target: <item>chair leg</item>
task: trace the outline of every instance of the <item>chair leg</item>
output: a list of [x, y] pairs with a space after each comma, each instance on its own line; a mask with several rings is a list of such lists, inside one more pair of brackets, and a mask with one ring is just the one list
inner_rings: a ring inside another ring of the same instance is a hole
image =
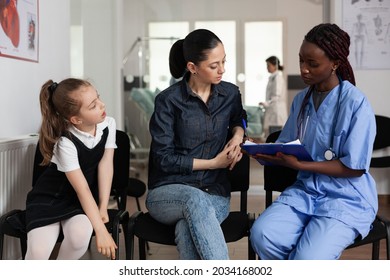
[[[140, 204], [139, 199], [138, 197], [134, 198], [136, 199], [136, 202], [138, 211], [142, 211], [141, 208]], [[146, 249], [149, 256], [150, 254], [150, 249], [149, 242], [147, 241], [145, 241]]]
[[138, 197], [134, 198], [136, 199], [136, 202], [138, 211], [142, 211], [141, 210], [140, 202]]
[[145, 244], [148, 256], [149, 255], [151, 255], [149, 243], [150, 242], [146, 241]]
[[134, 238], [135, 234], [134, 233], [134, 229], [135, 223], [134, 218], [130, 218], [127, 224], [127, 232], [125, 236], [126, 248], [126, 259], [129, 260], [133, 260], [134, 258]]
[[387, 260], [390, 260], [390, 240], [388, 236], [386, 239], [386, 248], [387, 246], [386, 250]]
[[386, 244], [387, 260], [390, 260], [390, 226], [387, 222], [386, 224], [386, 232], [387, 230]]
[[129, 217], [128, 212], [122, 219], [121, 226], [122, 224], [122, 229], [124, 237], [125, 249], [125, 256], [127, 260], [127, 258], [129, 242], [128, 225], [129, 221]]
[[372, 243], [372, 260], [379, 260], [380, 246], [380, 241], [376, 241]]
[[[20, 240], [21, 254], [22, 254], [21, 256], [24, 261], [25, 257], [27, 250], [27, 238], [26, 236], [24, 237], [22, 236], [18, 239]], [[3, 260], [3, 255], [4, 239], [4, 235], [2, 232], [0, 235], [0, 260]]]
[[248, 239], [248, 260], [256, 260], [256, 255], [253, 249], [249, 238]]
[[141, 238], [139, 238], [139, 256], [140, 260], [146, 260], [146, 254], [145, 249], [146, 247], [145, 240], [144, 240]]
[[130, 237], [128, 229], [128, 227], [127, 223], [123, 225], [123, 229], [125, 248], [125, 254], [126, 260], [130, 260], [133, 259], [133, 254], [134, 239]]
[[4, 235], [2, 232], [0, 235], [0, 260], [4, 259], [3, 258], [3, 251], [4, 239]]
[[250, 213], [252, 214], [248, 214], [249, 223], [248, 228], [249, 228], [248, 233], [248, 259], [251, 260], [256, 260], [256, 256], [257, 256], [252, 246], [251, 240], [250, 237], [250, 230], [252, 227], [256, 218], [254, 213]]
[[91, 248], [92, 239], [94, 235], [95, 234], [93, 234], [90, 239], [89, 242], [88, 246], [88, 250], [92, 249]]
[[27, 235], [25, 238], [23, 237], [20, 238], [21, 251], [22, 255], [22, 259], [24, 260], [26, 255], [27, 249]]

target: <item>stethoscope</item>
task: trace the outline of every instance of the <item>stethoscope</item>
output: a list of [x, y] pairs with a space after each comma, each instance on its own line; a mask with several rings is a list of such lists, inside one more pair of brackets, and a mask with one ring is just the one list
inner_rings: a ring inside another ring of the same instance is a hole
[[[310, 114], [310, 110], [311, 109], [307, 110], [306, 119], [305, 117], [305, 109], [309, 103], [310, 98], [314, 90], [314, 86], [312, 86], [304, 98], [299, 112], [298, 133], [298, 138], [302, 142], [304, 138], [309, 119]], [[333, 149], [333, 140], [335, 133], [335, 128], [337, 124], [338, 117], [340, 109], [340, 98], [342, 91], [342, 81], [340, 77], [338, 77], [339, 81], [339, 87], [337, 104], [335, 116], [332, 126], [330, 142], [329, 148], [324, 152], [324, 158], [329, 161], [337, 157]]]

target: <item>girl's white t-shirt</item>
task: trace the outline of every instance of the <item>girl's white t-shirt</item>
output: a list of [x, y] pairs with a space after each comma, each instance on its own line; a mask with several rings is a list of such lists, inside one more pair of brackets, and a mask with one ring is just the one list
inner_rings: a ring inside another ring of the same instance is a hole
[[[80, 168], [78, 157], [77, 150], [74, 144], [71, 140], [66, 137], [61, 137], [58, 141], [54, 147], [53, 156], [51, 162], [55, 163], [59, 171], [63, 172], [67, 172], [75, 170]], [[68, 130], [84, 143], [87, 147], [91, 149], [97, 145], [100, 141], [102, 137], [104, 129], [108, 126], [109, 132], [105, 148], [117, 148], [116, 143], [116, 123], [114, 118], [107, 116], [103, 122], [97, 124], [96, 131], [96, 135], [94, 136], [79, 130], [76, 127], [72, 126]]]

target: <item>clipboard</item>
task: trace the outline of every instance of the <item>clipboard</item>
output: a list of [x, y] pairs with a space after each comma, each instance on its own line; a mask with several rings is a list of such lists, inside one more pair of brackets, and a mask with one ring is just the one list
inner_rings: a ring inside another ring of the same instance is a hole
[[[261, 154], [274, 155], [278, 152], [281, 152], [285, 154], [295, 156], [298, 160], [303, 161], [313, 161], [311, 156], [302, 144], [292, 143], [259, 143], [259, 144], [251, 142], [246, 142], [241, 145], [241, 149], [248, 154], [251, 155]], [[256, 159], [260, 164], [265, 165], [271, 165], [270, 163], [262, 161], [263, 160]]]

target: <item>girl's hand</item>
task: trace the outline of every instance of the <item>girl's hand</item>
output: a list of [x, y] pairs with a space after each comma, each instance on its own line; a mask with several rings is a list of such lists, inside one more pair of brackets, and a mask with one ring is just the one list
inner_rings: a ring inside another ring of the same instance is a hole
[[100, 215], [102, 219], [103, 223], [105, 223], [109, 222], [109, 217], [107, 209], [99, 209]]
[[99, 254], [100, 253], [108, 258], [115, 259], [115, 253], [117, 249], [117, 246], [114, 241], [107, 229], [104, 229], [100, 232], [95, 232], [96, 238], [96, 243]]

